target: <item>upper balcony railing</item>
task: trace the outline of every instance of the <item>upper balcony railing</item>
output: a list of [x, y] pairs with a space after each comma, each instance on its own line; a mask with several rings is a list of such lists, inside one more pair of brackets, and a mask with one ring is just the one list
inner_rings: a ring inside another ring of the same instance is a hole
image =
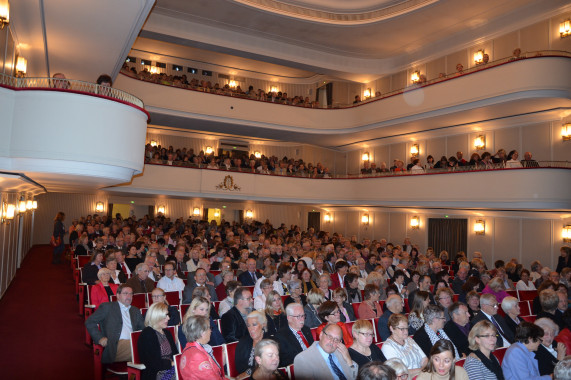
[[48, 90], [72, 92], [83, 94], [95, 95], [109, 98], [138, 107], [144, 110], [144, 104], [142, 100], [133, 95], [121, 90], [107, 86], [100, 85], [93, 83], [70, 79], [48, 78], [20, 77], [15, 77], [0, 73], [0, 86], [10, 88], [14, 90], [23, 89], [29, 89]]
[[235, 89], [222, 87], [216, 88], [211, 88], [198, 85], [180, 83], [170, 80], [162, 78], [159, 74], [138, 75], [134, 77], [133, 73], [127, 70], [122, 70], [121, 73], [127, 76], [152, 83], [195, 91], [243, 99], [308, 108], [328, 108], [333, 109], [357, 107], [366, 104], [399, 95], [414, 89], [428, 86], [499, 66], [522, 60], [544, 57], [564, 57], [571, 58], [571, 52], [551, 50], [522, 53], [520, 56], [512, 56], [503, 58], [490, 62], [478, 64], [472, 67], [466, 69], [457, 67], [457, 71], [450, 74], [440, 73], [438, 77], [420, 81], [399, 89], [383, 93], [379, 96], [371, 96], [357, 103], [347, 104], [336, 103], [327, 107], [322, 107], [316, 102], [291, 104], [291, 100], [274, 99], [267, 92], [262, 96], [236, 92]]

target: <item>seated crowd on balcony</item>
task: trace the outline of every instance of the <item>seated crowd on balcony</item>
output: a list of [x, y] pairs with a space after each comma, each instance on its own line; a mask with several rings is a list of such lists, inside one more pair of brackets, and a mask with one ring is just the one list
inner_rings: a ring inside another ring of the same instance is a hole
[[305, 97], [298, 95], [291, 97], [285, 92], [277, 91], [266, 92], [261, 89], [254, 90], [254, 88], [251, 84], [247, 90], [243, 90], [240, 85], [232, 87], [228, 84], [221, 86], [218, 82], [213, 85], [211, 81], [200, 80], [193, 78], [189, 81], [185, 74], [179, 75], [168, 75], [165, 73], [152, 73], [146, 68], [139, 72], [133, 67], [129, 68], [127, 64], [124, 64], [121, 71], [123, 74], [143, 80], [148, 82], [170, 86], [181, 88], [194, 90], [221, 95], [233, 96], [262, 101], [288, 105], [299, 106], [309, 108], [319, 108], [319, 102], [310, 100], [307, 96]]
[[[456, 379], [544, 379], [559, 378], [561, 367], [568, 369], [571, 350], [571, 317], [568, 288], [571, 277], [571, 247], [563, 246], [555, 272], [535, 261], [528, 270], [513, 257], [508, 262], [497, 260], [489, 271], [482, 253], [474, 252], [470, 260], [463, 251], [452, 256], [445, 250], [438, 254], [430, 247], [423, 250], [407, 238], [400, 244], [366, 238], [359, 242], [356, 237], [281, 224], [276, 228], [269, 222], [214, 222], [178, 219], [173, 221], [162, 216], [124, 219], [118, 214], [116, 218], [94, 215], [75, 220], [70, 229], [70, 245], [78, 252], [91, 254], [93, 258], [82, 271], [102, 274], [92, 283], [104, 288], [98, 309], [85, 323], [95, 342], [105, 346], [103, 361], [129, 360], [128, 334], [109, 326], [131, 316], [130, 331], [144, 328], [140, 310], [130, 305], [133, 292], [152, 292], [154, 303], [147, 312], [145, 322], [147, 340], [138, 343], [139, 354], [147, 368], [142, 378], [155, 378], [157, 371], [172, 371], [172, 356], [179, 351], [165, 326], [181, 323], [169, 310], [181, 305], [165, 305], [164, 291], [179, 291], [190, 306], [179, 327], [179, 339], [186, 342], [183, 355], [182, 379], [223, 378], [224, 364], [215, 362], [211, 346], [238, 342], [234, 357], [227, 358], [240, 374], [238, 378], [283, 378], [277, 368], [293, 364], [296, 377], [355, 379], [359, 368], [361, 376], [372, 365], [383, 366], [391, 375], [387, 379], [411, 377], [449, 379], [455, 373]], [[537, 291], [533, 302], [520, 302], [513, 296], [516, 288]], [[111, 319], [109, 296], [116, 293], [120, 307], [130, 311]], [[491, 352], [498, 347], [508, 347], [501, 364]], [[111, 281], [106, 271], [127, 274], [130, 279], [118, 277]], [[464, 368], [453, 364], [465, 358]], [[212, 305], [221, 300], [218, 313]], [[375, 346], [376, 335], [383, 347]]]
[[267, 157], [261, 154], [260, 158], [256, 158], [254, 154], [249, 155], [245, 154], [232, 157], [227, 155], [223, 156], [218, 156], [213, 153], [207, 154], [201, 150], [197, 155], [192, 148], [175, 149], [171, 146], [168, 148], [147, 144], [145, 148], [145, 163], [158, 164], [162, 164], [172, 166], [183, 166], [201, 168], [238, 171], [238, 172], [267, 174], [313, 178], [331, 178], [330, 171], [319, 162], [314, 165], [311, 163], [306, 163], [301, 159], [296, 159], [285, 157], [281, 159], [275, 156]]
[[476, 170], [487, 169], [510, 168], [533, 167], [539, 167], [539, 163], [533, 159], [531, 152], [525, 152], [523, 160], [518, 160], [519, 156], [518, 151], [513, 150], [508, 153], [503, 149], [499, 149], [497, 153], [493, 156], [488, 152], [484, 152], [481, 156], [476, 152], [472, 154], [469, 161], [463, 158], [463, 153], [459, 150], [455, 156], [446, 157], [442, 156], [440, 160], [436, 162], [431, 154], [427, 156], [426, 164], [422, 165], [421, 160], [417, 157], [411, 157], [410, 163], [405, 167], [404, 161], [397, 159], [393, 160], [393, 165], [389, 169], [384, 161], [379, 167], [374, 163], [365, 160], [361, 172], [362, 175], [376, 175], [384, 173], [404, 173], [415, 174], [424, 173], [428, 171], [447, 171], [462, 170], [457, 168], [465, 167], [463, 170]]

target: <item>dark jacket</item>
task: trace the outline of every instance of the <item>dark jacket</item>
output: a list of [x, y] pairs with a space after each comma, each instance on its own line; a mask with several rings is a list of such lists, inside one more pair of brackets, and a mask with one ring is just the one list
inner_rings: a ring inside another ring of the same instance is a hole
[[469, 350], [468, 336], [464, 334], [456, 324], [451, 320], [445, 324], [443, 329], [453, 343], [456, 347], [460, 356], [464, 353], [467, 357], [471, 352], [470, 348]]
[[[506, 340], [510, 343], [514, 343], [515, 335], [513, 334], [503, 318], [496, 314], [493, 318], [494, 318], [503, 331], [503, 335]], [[470, 322], [472, 328], [476, 323], [485, 320], [491, 322], [481, 310]], [[497, 331], [497, 347], [503, 347], [503, 341], [499, 335], [501, 331]]]
[[157, 376], [157, 372], [170, 369], [172, 367], [171, 362], [173, 356], [179, 353], [172, 335], [166, 328], [163, 331], [171, 347], [171, 354], [170, 359], [162, 359], [161, 349], [157, 335], [157, 333], [152, 327], [145, 327], [142, 331], [137, 344], [138, 349], [141, 361], [145, 366], [145, 368], [142, 372], [141, 377], [142, 380], [155, 380]]
[[[301, 347], [299, 342], [289, 327], [289, 325], [286, 325], [278, 331], [275, 337], [279, 344], [280, 352], [280, 362], [279, 367], [285, 367], [293, 363], [295, 356], [299, 353], [303, 351]], [[304, 326], [301, 331], [308, 342], [310, 347], [313, 344], [314, 340], [312, 335], [310, 329]]]
[[[552, 355], [541, 343], [535, 353], [535, 359], [537, 359], [539, 372], [541, 376], [545, 375], [549, 375], [553, 374], [555, 366], [558, 362], [557, 358]], [[554, 349], [556, 348], [557, 342], [554, 341], [552, 347]]]
[[[354, 311], [352, 305], [346, 302], [343, 302], [343, 306], [346, 310], [350, 320], [351, 321], [355, 321], [356, 319]], [[346, 319], [343, 313], [341, 313], [340, 316], [341, 322], [350, 322], [348, 321], [346, 321]]]
[[[245, 271], [238, 276], [238, 281], [241, 282], [242, 286], [255, 286], [255, 283], [252, 278], [251, 274], [247, 271]], [[262, 277], [260, 273], [256, 271], [256, 278], [258, 279]]]
[[[214, 322], [212, 318], [209, 319], [210, 323], [211, 332], [210, 341], [207, 343], [211, 346], [218, 346], [226, 343], [222, 335], [219, 330], [217, 323]], [[179, 326], [178, 333], [178, 339], [181, 347], [185, 347], [187, 343], [187, 339], [183, 332], [182, 326]]]
[[[254, 372], [256, 364], [255, 359], [250, 367], [249, 361], [253, 347], [253, 341], [250, 335], [248, 334], [240, 339], [236, 347], [235, 354], [235, 364], [237, 372], [240, 374], [250, 369], [250, 374]], [[270, 334], [266, 331], [263, 336], [263, 339], [271, 338]], [[232, 360], [232, 357], [227, 359]]]
[[221, 331], [224, 338], [227, 343], [238, 341], [245, 335], [249, 335], [245, 321], [238, 309], [234, 306], [222, 316], [221, 321]]
[[430, 338], [428, 335], [425, 330], [424, 325], [413, 335], [413, 339], [419, 346], [423, 351], [427, 357], [430, 357], [430, 351], [433, 345], [431, 342]]
[[278, 316], [273, 316], [273, 317], [267, 314], [266, 313], [267, 323], [267, 332], [272, 336], [273, 336], [283, 327], [287, 325], [287, 317], [284, 311]]

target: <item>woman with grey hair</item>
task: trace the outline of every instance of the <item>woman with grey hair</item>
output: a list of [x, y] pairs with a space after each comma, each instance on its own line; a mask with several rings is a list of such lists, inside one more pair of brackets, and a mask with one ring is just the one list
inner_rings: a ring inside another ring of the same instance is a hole
[[254, 357], [256, 364], [255, 371], [251, 374], [250, 379], [261, 379], [284, 380], [288, 380], [277, 368], [279, 364], [279, 345], [274, 339], [263, 339], [255, 346], [254, 353]]
[[271, 337], [267, 330], [267, 321], [265, 313], [255, 310], [248, 314], [246, 320], [246, 324], [249, 334], [242, 337], [236, 346], [235, 359], [236, 370], [241, 374], [237, 378], [243, 378], [252, 374], [255, 368], [255, 346], [263, 339], [267, 339]]
[[517, 326], [521, 323], [521, 319], [518, 317], [520, 314], [519, 300], [517, 298], [509, 296], [504, 298], [501, 303], [501, 307], [503, 311], [504, 311], [506, 315], [504, 319], [507, 325], [515, 336], [515, 331]]
[[307, 297], [308, 304], [304, 306], [305, 317], [306, 315], [304, 325], [309, 328], [315, 328], [321, 325], [321, 321], [318, 315], [318, 309], [321, 304], [326, 301], [322, 290], [318, 288], [313, 288], [315, 289], [311, 289]]
[[[444, 310], [441, 306], [435, 305], [428, 305], [424, 310], [424, 325], [414, 334], [413, 338], [415, 341], [423, 351], [427, 357], [430, 357], [430, 352], [432, 347], [438, 340], [443, 339], [451, 340], [444, 331], [443, 329], [446, 319], [444, 316]], [[454, 355], [456, 360], [460, 359], [459, 353], [456, 347], [454, 345]]]
[[288, 296], [284, 302], [284, 309], [291, 303], [297, 303], [301, 304], [305, 307], [307, 303], [306, 296], [302, 292], [302, 284], [300, 280], [296, 279], [291, 280], [287, 283], [288, 291], [290, 292], [290, 296]]
[[225, 380], [224, 372], [221, 366], [213, 356], [212, 347], [207, 344], [210, 339], [210, 325], [208, 317], [195, 315], [186, 319], [182, 326], [183, 332], [188, 342], [185, 347], [182, 353], [181, 363], [179, 371], [183, 380], [190, 379], [200, 379]]
[[111, 277], [111, 271], [107, 268], [102, 268], [98, 270], [97, 276], [99, 280], [99, 282], [91, 288], [90, 300], [91, 304], [95, 306], [96, 311], [100, 304], [105, 302], [109, 302], [111, 296], [116, 295], [117, 291], [118, 285], [110, 281]]
[[564, 343], [554, 341], [555, 336], [557, 336], [559, 332], [559, 328], [555, 322], [548, 318], [540, 318], [535, 321], [534, 324], [542, 328], [544, 332], [544, 335], [541, 343], [535, 353], [535, 357], [538, 362], [538, 368], [541, 376], [553, 374], [556, 364], [565, 358], [566, 348]]
[[398, 379], [406, 379], [409, 377], [409, 373], [408, 369], [401, 359], [397, 358], [393, 358], [385, 361], [384, 364], [394, 370]]

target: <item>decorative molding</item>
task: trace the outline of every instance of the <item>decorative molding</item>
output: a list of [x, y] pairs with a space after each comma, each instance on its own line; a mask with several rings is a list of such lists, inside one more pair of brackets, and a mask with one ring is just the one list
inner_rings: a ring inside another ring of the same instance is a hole
[[222, 190], [233, 191], [239, 191], [242, 189], [238, 185], [234, 183], [234, 179], [231, 175], [227, 175], [226, 177], [225, 175], [223, 182], [216, 186], [216, 189]]

